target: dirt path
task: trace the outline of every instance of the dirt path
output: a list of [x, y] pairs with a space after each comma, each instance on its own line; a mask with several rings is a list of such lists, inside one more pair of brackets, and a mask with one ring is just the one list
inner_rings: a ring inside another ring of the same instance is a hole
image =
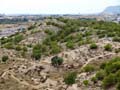
[[109, 53], [109, 54], [97, 56], [93, 58], [91, 58], [80, 68], [82, 69], [92, 61], [98, 59], [99, 57], [103, 57], [102, 58], [107, 56], [112, 55], [112, 56], [117, 54], [113, 53]]

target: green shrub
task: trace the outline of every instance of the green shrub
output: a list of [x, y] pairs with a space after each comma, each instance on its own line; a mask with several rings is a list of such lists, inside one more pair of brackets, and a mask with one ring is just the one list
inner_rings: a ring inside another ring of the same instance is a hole
[[41, 52], [39, 50], [35, 50], [34, 52], [33, 50], [33, 56], [35, 59], [36, 60], [40, 59], [41, 57]]
[[51, 54], [57, 54], [61, 51], [61, 47], [56, 43], [58, 42], [53, 41], [55, 42], [51, 42], [50, 46], [51, 50]]
[[8, 56], [3, 56], [2, 58], [2, 62], [5, 62], [9, 59]]
[[15, 50], [19, 51], [23, 49], [18, 45], [15, 47]]
[[105, 36], [105, 34], [101, 34], [97, 36], [100, 38], [104, 38]]
[[16, 44], [20, 42], [22, 39], [23, 41], [23, 35], [16, 35], [13, 40], [14, 40], [14, 44], [15, 42]]
[[31, 30], [35, 28], [35, 25], [32, 25], [28, 27], [28, 30]]
[[24, 46], [22, 49], [25, 53], [27, 51], [27, 47]]
[[84, 41], [79, 41], [78, 44], [80, 46], [84, 44]]
[[28, 44], [27, 47], [32, 48], [32, 44]]
[[91, 80], [92, 82], [97, 83], [97, 78], [96, 77], [92, 77]]
[[45, 33], [49, 35], [53, 35], [55, 33], [51, 30], [45, 30]]
[[14, 46], [12, 42], [9, 42], [5, 44], [4, 47], [4, 48], [9, 49], [14, 49]]
[[109, 74], [111, 75], [106, 76], [103, 80], [102, 86], [105, 88], [107, 88], [116, 84], [116, 80], [117, 82], [115, 75], [113, 74]]
[[116, 89], [119, 90], [120, 90], [120, 81], [117, 85]]
[[77, 74], [76, 72], [71, 72], [67, 74], [64, 79], [65, 84], [70, 85], [74, 84], [76, 80]]
[[119, 69], [120, 71], [120, 61], [115, 61], [117, 62], [108, 63], [106, 67], [105, 68], [106, 73], [107, 71], [107, 74], [112, 73], [116, 73]]
[[72, 49], [74, 49], [74, 42], [73, 41], [69, 41], [66, 43], [66, 47]]
[[95, 78], [96, 76], [97, 80], [102, 80], [102, 86], [107, 89], [108, 88], [112, 86], [116, 86], [117, 85], [116, 89], [119, 90], [120, 90], [119, 87], [120, 89], [120, 84], [119, 86], [120, 80], [120, 57], [116, 57], [107, 62], [103, 62], [105, 63], [101, 64], [100, 69], [101, 70], [97, 72]]
[[114, 36], [113, 41], [118, 42], [120, 42], [120, 37], [115, 37]]
[[56, 56], [54, 56], [51, 60], [51, 64], [55, 67], [60, 67], [58, 66], [62, 65], [63, 62], [63, 58]]
[[117, 34], [115, 33], [113, 33], [109, 32], [108, 34], [107, 32], [107, 36], [109, 37], [113, 37]]
[[95, 67], [91, 65], [88, 65], [84, 67], [84, 71], [87, 72], [91, 72], [95, 71]]
[[44, 44], [42, 44], [41, 47], [42, 53], [48, 52], [49, 48], [50, 47]]
[[120, 70], [119, 70], [115, 73], [116, 79], [117, 77], [117, 82], [120, 82]]
[[108, 63], [103, 63], [100, 65], [100, 69], [105, 69], [105, 68], [107, 64]]
[[104, 46], [104, 49], [107, 51], [112, 51], [112, 45], [110, 44], [108, 44]]
[[120, 51], [120, 49], [115, 49], [115, 53], [119, 53]]
[[37, 60], [41, 58], [41, 46], [42, 45], [38, 44], [34, 46], [32, 52], [32, 56]]
[[1, 41], [1, 44], [11, 43], [12, 42], [12, 38], [10, 37], [6, 38], [1, 38], [0, 43]]
[[105, 71], [103, 70], [101, 70], [96, 73], [96, 78], [99, 80], [103, 80], [106, 75]]
[[24, 59], [26, 55], [26, 52], [25, 51], [21, 51], [21, 55]]
[[90, 49], [97, 49], [99, 47], [94, 43], [93, 42], [90, 46]]
[[89, 82], [88, 80], [84, 80], [83, 83], [85, 86], [88, 86]]

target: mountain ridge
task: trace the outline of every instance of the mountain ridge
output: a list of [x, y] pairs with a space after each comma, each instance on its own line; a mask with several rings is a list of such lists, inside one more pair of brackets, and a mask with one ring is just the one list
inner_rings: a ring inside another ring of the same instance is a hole
[[106, 8], [105, 9], [102, 13], [103, 14], [120, 14], [120, 5], [116, 5], [118, 6], [110, 6]]

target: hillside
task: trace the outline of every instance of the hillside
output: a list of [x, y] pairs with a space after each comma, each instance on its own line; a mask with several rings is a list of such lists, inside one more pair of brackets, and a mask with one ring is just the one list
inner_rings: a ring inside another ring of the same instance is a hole
[[68, 19], [63, 17], [55, 18], [50, 17], [43, 20], [28, 24], [27, 28], [23, 31], [19, 32], [7, 37], [2, 37], [0, 40], [0, 90], [104, 90], [102, 89], [109, 90], [116, 90], [116, 89], [120, 90], [120, 83], [119, 79], [120, 73], [119, 74], [120, 68], [120, 24], [114, 23], [115, 22], [110, 22], [91, 20]]
[[109, 6], [111, 7], [107, 7], [102, 13], [109, 14], [120, 14], [120, 6]]

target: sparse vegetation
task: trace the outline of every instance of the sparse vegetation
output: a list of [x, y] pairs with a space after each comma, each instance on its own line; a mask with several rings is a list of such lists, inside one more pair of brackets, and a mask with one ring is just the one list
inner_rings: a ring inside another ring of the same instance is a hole
[[[72, 85], [75, 84], [75, 86], [78, 90], [82, 88], [82, 89], [86, 89], [90, 86], [91, 89], [95, 88], [102, 89], [117, 88], [115, 89], [120, 90], [120, 59], [119, 57], [108, 60], [115, 56], [119, 56], [120, 52], [120, 48], [119, 44], [120, 40], [120, 24], [114, 23], [112, 22], [98, 21], [94, 19], [69, 19], [61, 17], [57, 18], [53, 17], [49, 17], [42, 21], [42, 20], [33, 23], [29, 22], [30, 24], [27, 23], [28, 27], [24, 32], [19, 32], [10, 36], [1, 38], [0, 41], [0, 52], [1, 62], [8, 62], [6, 63], [0, 63], [0, 76], [4, 78], [0, 78], [0, 88], [7, 85], [7, 82], [12, 84], [13, 82], [17, 80], [17, 83], [22, 86], [28, 86], [28, 88], [24, 89], [31, 89], [32, 84], [36, 89], [43, 89], [43, 88], [38, 88], [39, 85], [45, 89], [49, 89], [49, 87], [56, 90], [66, 88], [72, 88]], [[47, 86], [49, 83], [50, 80], [51, 85]], [[12, 82], [8, 79], [14, 80]], [[110, 44], [104, 44], [108, 42]], [[41, 60], [36, 62], [35, 60]], [[11, 78], [5, 78], [9, 76]], [[59, 81], [56, 84], [56, 80]], [[1, 82], [5, 82], [2, 85]], [[29, 84], [31, 85], [30, 88]], [[9, 85], [8, 86], [13, 87]]]

